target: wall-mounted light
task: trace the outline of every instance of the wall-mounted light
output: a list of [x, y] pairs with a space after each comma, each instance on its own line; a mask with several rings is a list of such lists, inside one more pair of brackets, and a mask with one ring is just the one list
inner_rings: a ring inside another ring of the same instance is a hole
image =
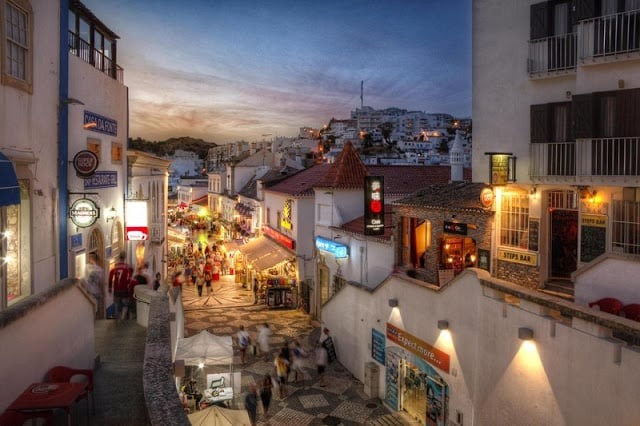
[[572, 92], [571, 91], [567, 91], [566, 90], [565, 95], [567, 99], [571, 99], [572, 95]]
[[437, 328], [440, 330], [448, 330], [449, 328], [449, 324], [448, 320], [438, 320], [437, 323]]
[[107, 211], [105, 217], [106, 215], [106, 221], [108, 222], [115, 219], [117, 215], [117, 212], [115, 208], [113, 207]]
[[393, 308], [398, 306], [398, 299], [394, 298], [392, 298], [388, 300], [388, 305]]
[[535, 195], [537, 191], [537, 187], [535, 185], [531, 187], [530, 192], [531, 195]]
[[518, 330], [518, 337], [520, 340], [527, 341], [533, 340], [534, 336], [534, 331], [530, 328], [524, 327], [520, 327]]

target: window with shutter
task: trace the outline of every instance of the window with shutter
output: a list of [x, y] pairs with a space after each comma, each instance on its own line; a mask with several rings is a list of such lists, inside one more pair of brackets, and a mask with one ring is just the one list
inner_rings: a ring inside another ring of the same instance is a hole
[[572, 99], [573, 132], [575, 139], [593, 138], [594, 134], [594, 128], [593, 124], [595, 119], [594, 114], [594, 94], [584, 94], [582, 95], [574, 95]]
[[575, 16], [578, 21], [592, 18], [597, 16], [596, 11], [596, 0], [577, 0], [575, 5], [576, 11]]
[[548, 104], [542, 104], [538, 105], [531, 105], [530, 109], [531, 121], [530, 126], [531, 124], [531, 143], [546, 143], [550, 141], [549, 122], [549, 109]]
[[530, 10], [530, 39], [533, 40], [546, 37], [549, 35], [549, 21], [548, 2], [541, 2], [543, 3], [532, 4]]

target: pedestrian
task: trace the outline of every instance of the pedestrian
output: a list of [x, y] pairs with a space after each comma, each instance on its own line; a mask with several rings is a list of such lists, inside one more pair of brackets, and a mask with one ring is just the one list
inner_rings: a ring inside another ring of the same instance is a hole
[[100, 319], [104, 318], [104, 299], [103, 295], [104, 291], [104, 286], [103, 282], [104, 278], [104, 272], [97, 262], [97, 254], [92, 252], [88, 254], [87, 263], [85, 270], [85, 281], [88, 292], [96, 299], [97, 308], [95, 314], [95, 319]]
[[279, 390], [279, 396], [281, 400], [286, 396], [286, 389], [288, 370], [289, 366], [289, 362], [283, 355], [282, 350], [274, 360], [274, 364], [276, 372], [278, 378]]
[[272, 333], [268, 323], [264, 323], [260, 329], [258, 335], [258, 339], [257, 337], [260, 352], [261, 356], [263, 356], [265, 360], [268, 360], [270, 350], [269, 343], [269, 339]]
[[295, 382], [298, 382], [298, 376], [299, 374], [304, 382], [303, 362], [303, 358], [307, 358], [307, 354], [301, 346], [297, 340], [295, 340], [291, 349], [292, 362], [291, 365], [291, 370], [294, 371], [295, 377]]
[[213, 271], [213, 267], [209, 260], [207, 260], [203, 268], [204, 269], [204, 273], [205, 283], [207, 290], [207, 295], [213, 294], [212, 293], [212, 287]]
[[272, 392], [273, 384], [270, 374], [265, 374], [261, 386], [260, 397], [262, 402], [265, 419], [269, 415], [268, 412], [272, 396]]
[[315, 351], [316, 359], [316, 363], [318, 378], [318, 382], [319, 386], [324, 387], [326, 386], [325, 381], [325, 377], [324, 379], [326, 369], [328, 362], [328, 355], [327, 351], [323, 345], [318, 344]]
[[252, 426], [256, 426], [257, 416], [257, 392], [255, 384], [251, 383], [248, 387], [248, 392], [245, 398], [244, 404], [246, 409]]
[[198, 269], [196, 265], [192, 262], [190, 266], [191, 268], [191, 280], [194, 285], [198, 284], [197, 283], [197, 273]]
[[251, 342], [249, 334], [245, 329], [244, 325], [240, 325], [240, 328], [237, 334], [238, 344], [240, 349], [241, 361], [242, 364], [245, 364], [245, 361], [247, 348]]
[[133, 273], [133, 268], [125, 262], [126, 256], [124, 252], [119, 252], [119, 261], [114, 266], [109, 273], [108, 288], [109, 293], [113, 292], [114, 310], [113, 318], [124, 318], [127, 314], [129, 303], [129, 288]]
[[286, 379], [288, 382], [288, 377], [290, 372], [292, 359], [291, 361], [291, 354], [290, 350], [289, 343], [288, 341], [285, 341], [280, 351], [280, 353], [284, 359], [286, 359], [287, 363], [286, 374]]
[[183, 280], [182, 271], [179, 271], [175, 272], [174, 277], [172, 281], [172, 288], [174, 299], [177, 299], [180, 294], [181, 293]]
[[205, 283], [204, 276], [202, 273], [198, 272], [196, 278], [196, 282], [198, 297], [201, 297], [202, 295], [203, 287]]
[[160, 288], [161, 284], [161, 273], [159, 272], [157, 272], [155, 276], [155, 278], [153, 282], [153, 290], [157, 291]]
[[254, 304], [257, 304], [258, 302], [258, 295], [259, 285], [257, 277], [253, 279], [253, 288], [252, 286], [254, 300]]
[[319, 344], [323, 344], [325, 340], [329, 338], [330, 337], [329, 335], [330, 331], [329, 329], [325, 327], [322, 332], [320, 337], [319, 338], [318, 342]]

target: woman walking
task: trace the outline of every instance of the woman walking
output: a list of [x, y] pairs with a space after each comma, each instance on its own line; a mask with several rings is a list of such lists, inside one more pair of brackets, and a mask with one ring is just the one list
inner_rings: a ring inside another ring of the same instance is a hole
[[261, 387], [260, 397], [262, 402], [264, 415], [265, 418], [268, 417], [268, 412], [272, 396], [272, 389], [273, 385], [272, 380], [270, 374], [265, 374], [262, 382]]

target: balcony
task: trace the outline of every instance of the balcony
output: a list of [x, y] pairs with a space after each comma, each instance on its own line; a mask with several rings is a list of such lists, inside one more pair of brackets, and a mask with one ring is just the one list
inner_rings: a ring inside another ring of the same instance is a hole
[[553, 182], [570, 182], [576, 184], [591, 184], [596, 177], [602, 183], [614, 183], [631, 176], [636, 177], [640, 172], [640, 137], [629, 137], [625, 138], [606, 138], [580, 139], [575, 142], [549, 143], [540, 143], [530, 144], [530, 177], [535, 180]]
[[640, 10], [634, 10], [580, 21], [578, 29], [579, 51], [580, 62], [585, 65], [599, 63], [640, 58]]
[[551, 76], [560, 74], [563, 75], [568, 73], [575, 72], [577, 53], [577, 33], [569, 33], [529, 41], [529, 52], [527, 70], [531, 78], [538, 78]]
[[105, 74], [123, 84], [123, 68], [118, 65], [109, 57], [102, 52], [79, 37], [74, 33], [69, 30], [68, 37], [69, 52], [75, 56], [76, 56]]

